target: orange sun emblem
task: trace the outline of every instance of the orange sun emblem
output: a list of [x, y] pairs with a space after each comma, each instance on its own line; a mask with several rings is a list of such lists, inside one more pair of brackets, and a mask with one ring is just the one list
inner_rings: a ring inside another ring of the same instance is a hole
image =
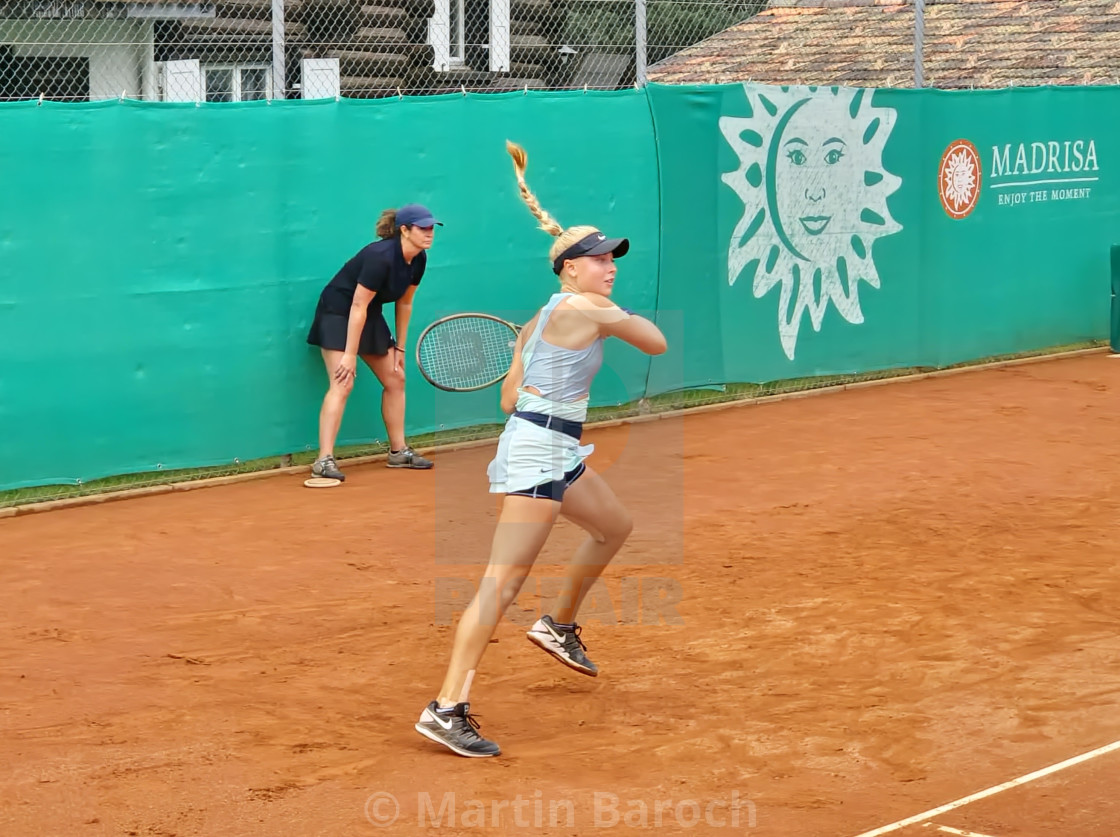
[[982, 176], [980, 157], [976, 147], [968, 140], [957, 140], [948, 147], [941, 158], [938, 180], [939, 193], [942, 205], [948, 215], [955, 219], [964, 219], [975, 209], [980, 195]]

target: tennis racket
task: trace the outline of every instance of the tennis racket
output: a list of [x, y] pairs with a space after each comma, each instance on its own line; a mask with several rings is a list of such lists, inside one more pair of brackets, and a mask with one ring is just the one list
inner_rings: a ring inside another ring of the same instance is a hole
[[441, 318], [424, 329], [417, 342], [416, 354], [417, 366], [427, 381], [441, 390], [456, 392], [468, 392], [486, 388], [502, 380], [508, 372], [512, 362], [515, 343], [522, 327], [488, 314], [464, 313]]

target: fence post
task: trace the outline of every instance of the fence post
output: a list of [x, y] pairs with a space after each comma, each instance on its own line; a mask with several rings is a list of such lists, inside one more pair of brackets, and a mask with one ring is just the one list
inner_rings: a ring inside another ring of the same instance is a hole
[[639, 86], [646, 86], [647, 80], [647, 0], [635, 0], [635, 51], [636, 81]]
[[279, 99], [285, 99], [286, 81], [285, 37], [284, 0], [272, 0], [271, 4], [272, 18], [272, 77], [273, 97]]
[[915, 67], [914, 74], [914, 88], [922, 88], [924, 84], [923, 59], [924, 37], [924, 12], [925, 0], [914, 0], [915, 8], [914, 58]]

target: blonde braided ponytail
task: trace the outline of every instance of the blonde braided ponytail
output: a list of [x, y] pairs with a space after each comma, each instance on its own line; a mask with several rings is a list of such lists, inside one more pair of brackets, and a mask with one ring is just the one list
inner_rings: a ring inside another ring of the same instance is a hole
[[507, 150], [512, 158], [521, 196], [531, 212], [540, 223], [540, 228], [553, 236], [559, 236], [563, 231], [562, 226], [540, 206], [538, 201], [529, 188], [525, 179], [525, 173], [527, 165], [527, 153], [522, 146], [507, 140], [506, 145]]

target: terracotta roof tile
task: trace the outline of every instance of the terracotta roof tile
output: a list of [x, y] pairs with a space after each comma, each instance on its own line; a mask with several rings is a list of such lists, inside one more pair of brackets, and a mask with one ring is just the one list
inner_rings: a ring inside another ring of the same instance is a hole
[[[770, 8], [754, 17], [649, 67], [649, 80], [661, 83], [699, 84], [749, 81], [774, 84], [834, 84], [871, 87], [911, 86], [913, 82], [913, 44], [915, 16], [912, 0], [774, 0]], [[1120, 83], [1120, 0], [926, 0], [924, 70], [926, 86], [945, 88], [993, 88], [1017, 85]]]

